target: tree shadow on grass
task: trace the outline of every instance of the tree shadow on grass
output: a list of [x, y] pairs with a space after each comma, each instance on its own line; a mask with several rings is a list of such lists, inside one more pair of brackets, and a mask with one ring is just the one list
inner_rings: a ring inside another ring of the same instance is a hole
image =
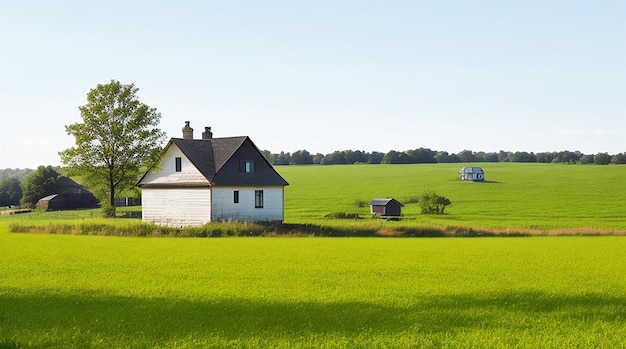
[[[468, 330], [500, 327], [514, 332], [524, 326], [540, 331], [546, 321], [576, 323], [573, 332], [597, 322], [616, 323], [625, 333], [616, 333], [617, 338], [626, 336], [626, 296], [612, 297], [601, 295], [554, 296], [538, 292], [491, 294], [478, 295], [473, 294], [418, 297], [408, 302], [408, 306], [390, 306], [361, 301], [314, 302], [310, 301], [284, 302], [238, 299], [191, 300], [176, 298], [144, 298], [79, 294], [59, 294], [45, 293], [24, 296], [14, 293], [0, 293], [0, 343], [0, 347], [27, 347], [92, 346], [96, 339], [115, 346], [131, 342], [148, 346], [161, 343], [191, 340], [195, 338], [220, 338], [226, 342], [239, 343], [280, 338], [308, 338], [372, 336], [383, 333], [390, 338], [404, 335], [409, 331], [417, 331], [423, 335], [452, 334]], [[509, 321], [516, 313], [526, 319], [542, 318], [544, 323], [517, 324]], [[50, 334], [39, 342], [32, 340], [43, 333]], [[576, 339], [576, 333], [570, 333]]]

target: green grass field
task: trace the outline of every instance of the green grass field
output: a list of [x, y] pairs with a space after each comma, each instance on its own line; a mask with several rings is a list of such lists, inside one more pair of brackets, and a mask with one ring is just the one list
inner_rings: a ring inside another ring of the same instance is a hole
[[[503, 163], [479, 163], [485, 170], [487, 183], [461, 182], [457, 173], [462, 164], [386, 165], [312, 166], [278, 166], [278, 170], [290, 183], [285, 192], [285, 219], [289, 222], [332, 224], [323, 215], [334, 212], [360, 213], [364, 218], [369, 216], [369, 202], [372, 198], [393, 197], [401, 201], [419, 196], [425, 191], [433, 191], [450, 199], [452, 203], [446, 210], [446, 215], [421, 215], [418, 203], [412, 203], [403, 208], [403, 221], [386, 224], [405, 225], [459, 226], [497, 228], [530, 228], [548, 230], [574, 228], [595, 228], [626, 232], [626, 166], [597, 166]], [[351, 221], [342, 224], [371, 224], [371, 220], [357, 222]], [[358, 207], [357, 202], [366, 203], [363, 207]]]
[[374, 238], [237, 238], [215, 239], [133, 238], [60, 235], [12, 234], [0, 229], [0, 347], [53, 348], [127, 348], [290, 347], [399, 347], [520, 347], [525, 348], [625, 347], [626, 341], [626, 239], [619, 237], [570, 237], [394, 239]]
[[[0, 217], [0, 348], [244, 348], [248, 347], [391, 348], [422, 347], [475, 348], [625, 348], [626, 344], [626, 237], [618, 236], [435, 238], [157, 238], [9, 233], [9, 225], [16, 222], [35, 225], [101, 223], [119, 226], [139, 223], [137, 219], [102, 220], [97, 211], [45, 212]], [[464, 183], [457, 180], [458, 165], [422, 165], [286, 166], [277, 168], [291, 184], [286, 190], [286, 222], [359, 227], [375, 225], [386, 227], [429, 225], [533, 229], [611, 232], [626, 230], [624, 166], [589, 166], [498, 164], [483, 164], [489, 183]], [[453, 200], [445, 216], [422, 216], [416, 203], [406, 205], [402, 221], [390, 222], [368, 218], [359, 220], [329, 220], [322, 217], [331, 212], [358, 212], [368, 217], [369, 208], [355, 204], [376, 197], [392, 196], [402, 200], [416, 196], [429, 189]]]
[[[416, 228], [439, 231], [453, 235], [457, 228], [470, 229], [496, 234], [551, 235], [583, 234], [587, 235], [626, 234], [626, 166], [611, 166], [502, 163], [479, 164], [485, 169], [487, 181], [483, 183], [465, 182], [459, 180], [457, 172], [461, 164], [298, 166], [280, 166], [276, 168], [291, 184], [285, 188], [285, 222], [358, 231], [377, 232], [409, 231]], [[57, 223], [93, 222], [100, 223], [97, 210], [85, 213], [76, 211], [63, 213], [36, 213], [13, 217], [13, 222], [27, 225], [31, 224], [40, 225], [50, 221]], [[401, 221], [388, 221], [372, 218], [369, 212], [369, 203], [372, 198], [393, 197], [406, 204]], [[414, 200], [427, 190], [449, 198], [452, 202], [443, 215], [425, 215], [420, 213], [420, 205]], [[336, 213], [358, 213], [362, 219], [329, 219], [324, 216]], [[129, 219], [120, 223], [108, 221], [112, 224], [129, 224]]]

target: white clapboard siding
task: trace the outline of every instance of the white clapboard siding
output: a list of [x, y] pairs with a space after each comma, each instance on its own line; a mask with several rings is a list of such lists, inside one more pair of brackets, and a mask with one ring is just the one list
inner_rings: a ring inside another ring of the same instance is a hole
[[205, 188], [172, 189], [152, 188], [142, 188], [142, 213], [143, 221], [150, 222], [161, 225], [180, 227], [185, 226], [201, 226], [211, 221], [211, 188]]
[[[284, 193], [283, 187], [271, 186], [273, 187], [213, 187], [213, 206], [212, 213], [213, 221], [284, 221], [284, 215], [283, 205]], [[255, 208], [255, 190], [263, 190], [264, 202], [263, 208]], [[239, 190], [239, 203], [234, 203], [234, 191]]]
[[[163, 185], [177, 185], [183, 183], [187, 186], [194, 185], [201, 185], [208, 186], [209, 182], [191, 162], [173, 142], [164, 155], [158, 167], [147, 173], [141, 181], [143, 185], [152, 185], [156, 184]], [[176, 156], [181, 158], [181, 171], [176, 173], [175, 161]]]

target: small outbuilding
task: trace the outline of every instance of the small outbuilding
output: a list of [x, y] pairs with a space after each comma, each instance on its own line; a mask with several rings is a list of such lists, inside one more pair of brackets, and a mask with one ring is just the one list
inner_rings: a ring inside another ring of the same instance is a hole
[[98, 200], [88, 189], [80, 185], [68, 177], [61, 176], [57, 181], [52, 191], [55, 193], [42, 198], [37, 202], [36, 207], [48, 210], [64, 210], [71, 209], [94, 208], [98, 207]]
[[459, 170], [459, 172], [461, 180], [466, 181], [483, 181], [485, 180], [485, 176], [484, 171], [482, 168], [478, 167], [464, 167]]
[[371, 200], [370, 205], [371, 213], [383, 217], [397, 217], [401, 216], [401, 209], [404, 205], [398, 201], [392, 198], [380, 198]]

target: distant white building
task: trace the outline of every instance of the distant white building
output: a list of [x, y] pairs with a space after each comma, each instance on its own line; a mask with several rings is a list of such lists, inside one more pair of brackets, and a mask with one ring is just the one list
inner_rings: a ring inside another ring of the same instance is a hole
[[485, 177], [483, 169], [479, 167], [464, 167], [459, 170], [459, 172], [461, 180], [466, 181], [484, 181]]

